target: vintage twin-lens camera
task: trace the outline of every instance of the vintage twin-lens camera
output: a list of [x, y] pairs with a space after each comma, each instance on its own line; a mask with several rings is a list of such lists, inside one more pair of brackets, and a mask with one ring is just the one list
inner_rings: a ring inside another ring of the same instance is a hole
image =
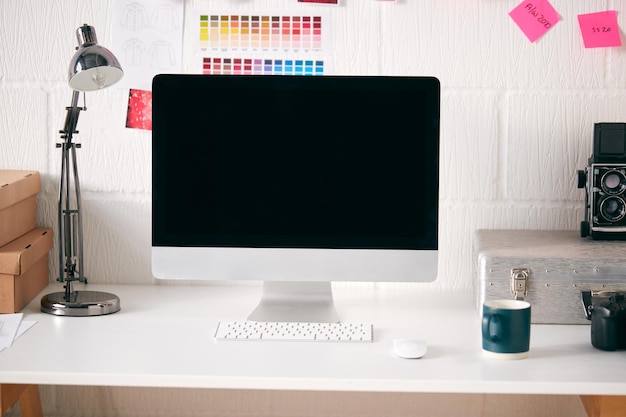
[[597, 292], [583, 291], [581, 295], [586, 319], [591, 320], [591, 342], [593, 346], [599, 349], [609, 351], [613, 351], [626, 348], [626, 302], [624, 293], [604, 291]]
[[578, 171], [578, 188], [586, 188], [585, 209], [585, 218], [581, 223], [581, 237], [590, 236], [594, 239], [626, 239], [626, 123], [596, 123], [594, 127], [593, 153], [588, 161], [588, 166], [583, 170]]

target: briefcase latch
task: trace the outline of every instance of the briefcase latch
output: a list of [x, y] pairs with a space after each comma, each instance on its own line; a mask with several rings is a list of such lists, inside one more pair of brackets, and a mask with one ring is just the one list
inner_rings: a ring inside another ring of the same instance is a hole
[[528, 290], [528, 281], [530, 274], [530, 270], [526, 268], [513, 268], [511, 271], [511, 291], [513, 295], [516, 300], [523, 300], [527, 296]]

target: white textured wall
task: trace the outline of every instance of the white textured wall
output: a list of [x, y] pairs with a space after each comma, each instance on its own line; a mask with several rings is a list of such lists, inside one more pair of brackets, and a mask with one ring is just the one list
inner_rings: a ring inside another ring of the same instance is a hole
[[[518, 0], [432, 0], [384, 2], [372, 0], [344, 0], [342, 6], [315, 6], [298, 4], [296, 0], [186, 1], [188, 15], [196, 9], [258, 11], [323, 9], [331, 13], [335, 73], [346, 74], [435, 75], [442, 82], [441, 274], [435, 286], [445, 288], [470, 287], [470, 234], [478, 227], [576, 229], [582, 217], [583, 191], [576, 188], [575, 175], [590, 155], [593, 122], [626, 121], [626, 49], [583, 49], [576, 14], [625, 6], [621, 2], [589, 0], [552, 1], [564, 19], [535, 44], [531, 44], [507, 15]], [[60, 151], [54, 147], [72, 94], [65, 82], [67, 65], [75, 44], [74, 30], [86, 21], [96, 27], [101, 44], [109, 46], [111, 1], [0, 0], [0, 129], [0, 168], [38, 169], [44, 176], [44, 189], [40, 199], [40, 224], [54, 227], [56, 190], [60, 166]], [[84, 146], [78, 151], [86, 220], [86, 272], [92, 282], [153, 283], [150, 267], [150, 132], [124, 128], [128, 90], [114, 88], [87, 94], [87, 111], [80, 114], [78, 141]], [[192, 72], [191, 41], [185, 47], [186, 69]], [[624, 14], [617, 14], [624, 27]]]
[[[472, 287], [470, 237], [475, 228], [514, 228], [577, 229], [582, 216], [583, 191], [576, 188], [575, 175], [590, 155], [593, 122], [626, 122], [626, 47], [584, 50], [576, 17], [580, 13], [616, 9], [625, 44], [626, 6], [621, 0], [551, 0], [563, 19], [539, 41], [532, 45], [507, 15], [521, 0], [398, 0], [390, 3], [371, 0], [340, 0], [342, 6], [317, 6], [300, 4], [295, 0], [186, 0], [188, 16], [195, 9], [256, 11], [322, 9], [331, 13], [335, 73], [346, 74], [433, 75], [440, 78], [443, 90], [442, 104], [441, 263], [437, 288], [467, 288]], [[43, 188], [39, 202], [39, 225], [55, 227], [55, 204], [61, 152], [54, 148], [71, 94], [64, 77], [75, 43], [74, 30], [83, 23], [95, 25], [100, 43], [109, 47], [111, 0], [0, 0], [0, 169], [34, 169], [42, 172]], [[150, 133], [124, 128], [128, 90], [114, 88], [87, 95], [88, 112], [81, 113], [79, 163], [85, 210], [86, 272], [92, 283], [154, 283], [150, 270]], [[118, 406], [120, 390], [85, 390], [86, 398], [75, 415], [130, 415], [137, 409], [150, 410], [160, 392], [136, 389], [130, 406]], [[43, 387], [47, 414], [70, 415], [61, 410], [72, 390], [60, 387]], [[476, 406], [475, 400], [460, 396], [455, 411], [462, 416], [466, 405], [483, 417], [504, 408], [495, 397]], [[550, 415], [572, 415], [571, 408], [554, 406]], [[57, 268], [55, 255], [51, 257], [51, 281]], [[238, 415], [255, 415], [254, 408], [244, 409]], [[91, 398], [106, 398], [90, 409]], [[566, 401], [579, 412], [576, 398]], [[181, 402], [186, 394], [174, 394]], [[187, 415], [203, 415], [197, 409]], [[449, 408], [437, 415], [450, 415]], [[184, 56], [192, 55], [188, 45]], [[401, 405], [394, 409], [402, 416]], [[342, 408], [357, 413], [358, 408]], [[280, 403], [280, 396], [269, 396]]]

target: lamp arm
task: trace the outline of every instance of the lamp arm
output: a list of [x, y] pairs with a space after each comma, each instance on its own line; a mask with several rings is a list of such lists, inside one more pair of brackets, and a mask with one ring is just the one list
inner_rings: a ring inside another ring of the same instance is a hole
[[77, 125], [79, 116], [81, 110], [85, 110], [85, 107], [78, 107], [78, 103], [80, 92], [75, 90], [74, 89], [70, 108], [66, 106], [66, 111], [67, 111], [65, 120], [64, 129], [59, 132], [67, 145], [72, 143], [72, 138], [74, 133], [79, 133], [76, 130]]
[[[78, 106], [80, 92], [74, 89], [70, 106], [66, 108], [66, 115], [64, 127], [60, 132], [63, 142], [56, 145], [62, 149], [61, 181], [59, 188], [58, 211], [59, 233], [59, 266], [60, 270], [59, 281], [66, 282], [66, 301], [70, 298], [72, 291], [72, 281], [77, 280], [87, 282], [82, 273], [83, 257], [83, 244], [80, 188], [77, 169], [75, 149], [81, 146], [72, 142], [73, 134], [78, 133], [76, 129], [80, 112], [87, 108]], [[73, 204], [70, 195], [70, 184], [73, 179], [75, 198]]]

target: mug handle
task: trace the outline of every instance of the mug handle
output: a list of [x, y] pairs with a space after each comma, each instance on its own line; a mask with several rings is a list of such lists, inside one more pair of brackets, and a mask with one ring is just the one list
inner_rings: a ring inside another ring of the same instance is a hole
[[482, 334], [490, 340], [495, 342], [499, 340], [501, 336], [501, 318], [499, 314], [491, 314], [483, 317], [482, 322]]

